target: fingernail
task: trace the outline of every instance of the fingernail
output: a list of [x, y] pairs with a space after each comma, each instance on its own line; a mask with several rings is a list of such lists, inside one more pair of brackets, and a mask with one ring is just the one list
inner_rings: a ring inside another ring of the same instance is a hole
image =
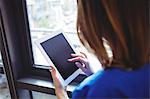
[[72, 57], [74, 54], [71, 54]]
[[67, 61], [72, 61], [69, 59], [67, 59]]

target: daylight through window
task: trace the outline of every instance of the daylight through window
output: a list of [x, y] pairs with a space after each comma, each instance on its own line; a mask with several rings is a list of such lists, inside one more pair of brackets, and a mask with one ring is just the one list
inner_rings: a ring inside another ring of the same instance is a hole
[[40, 38], [41, 38], [50, 34], [51, 33], [55, 33], [62, 32], [67, 34], [73, 44], [75, 48], [80, 48], [81, 45], [76, 32], [76, 25], [77, 11], [77, 7], [76, 0], [27, 0], [27, 6], [28, 16], [30, 28], [32, 43], [33, 48], [34, 60], [35, 64], [40, 65], [45, 65], [49, 66], [45, 60], [43, 56], [37, 47], [34, 42]]

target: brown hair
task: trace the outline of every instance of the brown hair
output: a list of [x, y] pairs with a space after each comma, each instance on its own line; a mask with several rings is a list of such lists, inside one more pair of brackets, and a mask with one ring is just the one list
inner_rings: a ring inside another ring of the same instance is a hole
[[[135, 69], [142, 66], [147, 62], [149, 61], [149, 34], [149, 13], [148, 0], [78, 0], [78, 11], [77, 28], [78, 34], [81, 41], [86, 47], [87, 45], [93, 50], [104, 67], [116, 66], [122, 68], [126, 68], [124, 69], [130, 68]], [[104, 42], [103, 38], [105, 39], [110, 47], [113, 54], [113, 56], [112, 60], [109, 58], [103, 43]]]

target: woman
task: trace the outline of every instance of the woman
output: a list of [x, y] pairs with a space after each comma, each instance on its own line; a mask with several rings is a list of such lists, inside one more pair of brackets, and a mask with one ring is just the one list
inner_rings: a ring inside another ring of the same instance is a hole
[[[77, 29], [80, 39], [85, 46], [86, 47], [97, 56], [102, 65], [105, 71], [94, 74], [88, 69], [89, 63], [87, 59], [82, 55], [72, 54], [73, 58], [68, 60], [68, 61], [72, 62], [76, 62], [76, 65], [82, 69], [89, 77], [82, 82], [75, 90], [72, 95], [72, 99], [88, 99], [111, 98], [148, 98], [149, 96], [148, 71], [149, 73], [149, 43], [149, 15], [148, 11], [149, 9], [148, 0], [78, 0], [78, 12]], [[67, 98], [66, 92], [63, 88], [56, 76], [55, 72], [55, 68], [52, 68], [51, 73], [54, 81], [55, 89], [56, 94], [59, 99]], [[113, 54], [113, 58], [108, 57], [107, 51], [104, 46], [104, 42], [109, 45]], [[77, 62], [75, 61], [81, 61], [82, 65]]]

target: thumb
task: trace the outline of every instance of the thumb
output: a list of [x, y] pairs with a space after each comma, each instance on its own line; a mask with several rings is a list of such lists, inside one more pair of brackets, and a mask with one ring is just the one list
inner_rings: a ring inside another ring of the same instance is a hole
[[50, 66], [50, 71], [52, 75], [56, 75], [56, 68], [54, 66]]
[[59, 78], [57, 74], [56, 68], [54, 66], [50, 66], [51, 68], [50, 72], [51, 72], [52, 77], [55, 88], [63, 88], [63, 84], [62, 86], [60, 79], [59, 81]]

